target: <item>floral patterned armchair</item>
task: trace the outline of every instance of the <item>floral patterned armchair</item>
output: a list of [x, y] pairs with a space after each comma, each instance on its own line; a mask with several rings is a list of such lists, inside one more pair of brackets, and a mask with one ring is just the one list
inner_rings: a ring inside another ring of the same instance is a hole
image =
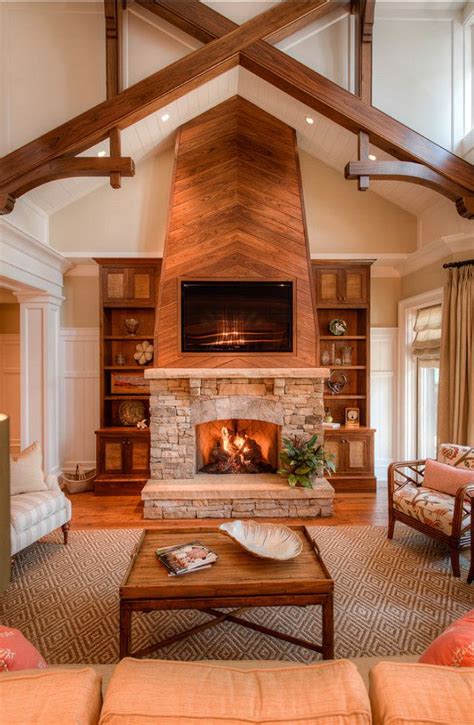
[[474, 580], [474, 447], [449, 444], [441, 444], [439, 448], [438, 461], [442, 463], [473, 471], [472, 482], [460, 486], [455, 495], [440, 492], [423, 486], [426, 460], [398, 462], [392, 463], [388, 470], [388, 538], [393, 539], [395, 522], [399, 521], [446, 544], [450, 548], [452, 570], [455, 577], [460, 577], [459, 550], [463, 547], [471, 544], [471, 564], [467, 582]]

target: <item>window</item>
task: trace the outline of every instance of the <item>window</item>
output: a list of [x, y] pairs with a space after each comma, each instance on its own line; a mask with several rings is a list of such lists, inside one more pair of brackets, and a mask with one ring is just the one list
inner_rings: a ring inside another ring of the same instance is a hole
[[412, 348], [412, 354], [416, 360], [416, 384], [415, 388], [416, 404], [415, 408], [416, 426], [416, 455], [417, 459], [436, 458], [437, 450], [437, 409], [439, 374], [439, 361], [441, 337], [441, 329], [442, 309], [440, 304], [428, 307], [423, 307], [417, 310], [415, 322], [413, 327], [414, 337]]

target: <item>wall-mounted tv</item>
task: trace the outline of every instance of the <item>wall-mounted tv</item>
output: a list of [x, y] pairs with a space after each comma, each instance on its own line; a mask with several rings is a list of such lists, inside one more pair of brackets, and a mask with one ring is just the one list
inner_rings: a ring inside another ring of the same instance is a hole
[[231, 352], [257, 352], [287, 353], [293, 351], [293, 282], [287, 281], [181, 281], [181, 334], [182, 352], [206, 353]]

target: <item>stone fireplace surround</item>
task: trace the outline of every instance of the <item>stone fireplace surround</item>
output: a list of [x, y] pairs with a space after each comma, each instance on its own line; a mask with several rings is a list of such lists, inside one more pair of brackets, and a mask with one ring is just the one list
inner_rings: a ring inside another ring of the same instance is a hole
[[323, 385], [330, 372], [324, 368], [157, 368], [144, 371], [150, 383], [151, 478], [143, 489], [144, 518], [153, 519], [243, 517], [311, 517], [332, 515], [334, 490], [325, 478], [317, 478], [312, 489], [292, 488], [278, 474], [238, 474], [234, 475], [204, 474], [198, 472], [198, 453], [196, 449], [196, 426], [205, 422], [233, 419], [257, 420], [277, 424], [281, 438], [293, 435], [323, 436]]

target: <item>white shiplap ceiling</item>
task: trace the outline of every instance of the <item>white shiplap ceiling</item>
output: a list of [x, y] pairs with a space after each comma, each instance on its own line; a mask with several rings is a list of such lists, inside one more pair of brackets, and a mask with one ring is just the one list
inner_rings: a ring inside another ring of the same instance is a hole
[[[137, 164], [146, 157], [157, 153], [172, 142], [176, 130], [179, 126], [233, 96], [238, 94], [296, 129], [300, 148], [342, 173], [347, 162], [357, 158], [357, 144], [355, 135], [327, 119], [251, 73], [241, 68], [234, 68], [124, 130], [122, 134], [122, 152], [124, 156], [131, 156]], [[29, 192], [28, 198], [47, 213], [52, 214], [109, 182], [102, 178], [73, 178], [51, 182]], [[370, 189], [414, 215], [419, 215], [438, 201], [441, 197], [428, 189], [412, 184], [400, 182], [371, 182]], [[275, 0], [265, 0], [258, 2], [238, 2], [222, 0], [206, 0], [206, 4], [239, 23], [267, 9]], [[169, 33], [170, 26], [145, 11], [137, 10], [138, 16], [144, 13], [143, 19]], [[108, 143], [104, 142], [86, 151], [83, 155], [96, 155], [99, 150], [105, 150], [108, 154]], [[173, 34], [173, 42], [184, 45], [184, 33]], [[372, 149], [379, 160], [392, 158], [378, 149]], [[307, 34], [301, 37], [302, 49], [304, 44], [315, 40]], [[305, 118], [309, 115], [314, 119], [314, 125], [307, 125]], [[196, 45], [193, 40], [186, 48], [187, 53]], [[160, 119], [165, 113], [169, 115], [169, 120], [165, 122]], [[315, 24], [314, 34], [320, 31]]]

